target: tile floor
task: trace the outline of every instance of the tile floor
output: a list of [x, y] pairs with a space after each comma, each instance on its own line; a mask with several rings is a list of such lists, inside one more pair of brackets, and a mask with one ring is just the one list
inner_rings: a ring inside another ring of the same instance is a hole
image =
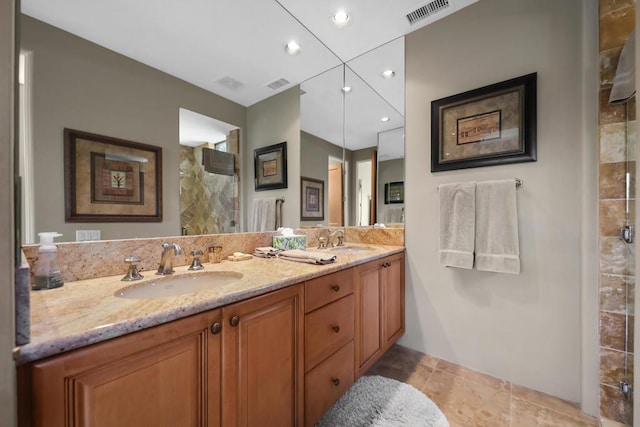
[[396, 345], [379, 361], [369, 370], [368, 374], [385, 376], [410, 384], [420, 390], [438, 405], [448, 418], [451, 427], [473, 426], [478, 427], [518, 427], [547, 426], [551, 427], [598, 426], [598, 421], [594, 418], [586, 415], [579, 410], [576, 404], [516, 385], [404, 347]]

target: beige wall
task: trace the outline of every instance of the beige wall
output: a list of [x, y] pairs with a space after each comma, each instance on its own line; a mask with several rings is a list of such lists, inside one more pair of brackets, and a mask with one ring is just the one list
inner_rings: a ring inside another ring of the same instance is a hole
[[[594, 145], [595, 126], [583, 123], [583, 62], [595, 60], [582, 54], [582, 1], [483, 0], [453, 15], [408, 35], [406, 41], [406, 160], [407, 332], [400, 343], [468, 367], [573, 401], [587, 400], [582, 391], [582, 322], [588, 322], [591, 329], [597, 324], [593, 318], [582, 319], [581, 302], [583, 280], [590, 281], [591, 302], [597, 294], [597, 277], [583, 277], [582, 252], [592, 239], [584, 240], [582, 232], [596, 233], [595, 227], [585, 231], [582, 209], [595, 192], [595, 186], [583, 187], [583, 162]], [[430, 152], [430, 101], [525, 74], [538, 72], [538, 162], [433, 173], [429, 172]], [[438, 185], [442, 183], [509, 178], [522, 178], [525, 186], [518, 191], [519, 230], [522, 272], [518, 276], [442, 267], [438, 261]], [[588, 171], [597, 168], [595, 163], [584, 166]], [[597, 247], [589, 247], [587, 251], [595, 253]], [[595, 105], [597, 97], [587, 99]], [[596, 43], [589, 49], [598, 51]]]
[[15, 379], [15, 369], [12, 357], [12, 352], [14, 345], [14, 290], [13, 286], [15, 270], [14, 255], [13, 188], [14, 118], [15, 68], [14, 31], [15, 1], [0, 1], [0, 101], [0, 150], [5, 154], [0, 157], [0, 198], [3, 202], [0, 208], [0, 228], [5, 229], [4, 237], [0, 242], [0, 279], [0, 425], [10, 427], [16, 424], [15, 408], [16, 402]]
[[[283, 227], [296, 227], [300, 221], [300, 90], [298, 85], [294, 87], [253, 105], [247, 108], [247, 119], [246, 146], [243, 155], [246, 167], [241, 171], [243, 178], [243, 186], [246, 197], [246, 209], [241, 209], [245, 219], [244, 224], [251, 224], [252, 203], [254, 199], [285, 197], [286, 201], [283, 206]], [[255, 192], [254, 183], [254, 149], [287, 141], [288, 188]]]
[[[24, 15], [21, 24], [21, 47], [33, 52], [34, 73], [33, 110], [34, 118], [33, 134], [35, 158], [34, 163], [36, 188], [35, 193], [36, 231], [58, 231], [64, 234], [63, 240], [75, 240], [75, 229], [101, 229], [103, 239], [180, 235], [179, 198], [179, 107], [184, 108], [245, 128], [246, 108], [195, 86]], [[159, 223], [74, 224], [64, 222], [63, 131], [65, 127], [158, 146], [163, 148], [163, 221]]]
[[301, 221], [302, 225], [328, 224], [328, 201], [326, 196], [328, 191], [328, 165], [329, 157], [340, 159], [343, 157], [343, 148], [310, 134], [305, 132], [301, 132], [301, 145], [300, 166], [301, 176], [321, 180], [324, 182], [325, 195], [324, 202], [324, 221]]

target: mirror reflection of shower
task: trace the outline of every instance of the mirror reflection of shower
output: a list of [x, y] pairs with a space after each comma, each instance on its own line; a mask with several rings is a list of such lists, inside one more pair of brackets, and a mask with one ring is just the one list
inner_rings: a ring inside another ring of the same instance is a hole
[[240, 231], [239, 188], [239, 127], [181, 108], [179, 112], [180, 138], [180, 234], [184, 235], [230, 233]]

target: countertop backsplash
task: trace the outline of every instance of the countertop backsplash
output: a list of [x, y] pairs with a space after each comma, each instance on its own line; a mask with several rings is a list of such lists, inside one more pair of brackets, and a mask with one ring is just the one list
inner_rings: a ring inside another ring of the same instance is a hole
[[[130, 256], [137, 256], [141, 258], [140, 271], [155, 271], [158, 267], [162, 243], [176, 243], [182, 247], [182, 254], [174, 256], [174, 266], [188, 265], [191, 261], [190, 251], [198, 249], [202, 250], [206, 259], [207, 248], [214, 245], [221, 245], [223, 259], [235, 252], [252, 253], [256, 247], [271, 246], [272, 237], [276, 232], [270, 232], [260, 232], [183, 236], [118, 240], [107, 240], [91, 242], [75, 242], [57, 243], [59, 263], [65, 282], [117, 275], [126, 273], [127, 269], [124, 258]], [[345, 233], [345, 242], [399, 246], [404, 246], [404, 228], [348, 227], [313, 227], [296, 229], [294, 233], [307, 235], [307, 246], [311, 249], [317, 247], [319, 237], [324, 236], [337, 229], [343, 229]], [[38, 244], [23, 246], [23, 251], [31, 269], [32, 275], [38, 258]]]

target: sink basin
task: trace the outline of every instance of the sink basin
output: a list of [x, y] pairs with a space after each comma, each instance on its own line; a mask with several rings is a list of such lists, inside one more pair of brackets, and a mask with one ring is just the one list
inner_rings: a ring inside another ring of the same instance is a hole
[[207, 290], [233, 283], [243, 277], [241, 273], [226, 271], [212, 271], [175, 276], [161, 277], [145, 282], [133, 284], [118, 290], [113, 294], [117, 297], [128, 299], [135, 299], [158, 298], [175, 296]]
[[370, 247], [348, 246], [337, 246], [339, 247], [334, 247], [330, 249], [330, 251], [340, 253], [354, 253], [373, 250], [374, 249]]

